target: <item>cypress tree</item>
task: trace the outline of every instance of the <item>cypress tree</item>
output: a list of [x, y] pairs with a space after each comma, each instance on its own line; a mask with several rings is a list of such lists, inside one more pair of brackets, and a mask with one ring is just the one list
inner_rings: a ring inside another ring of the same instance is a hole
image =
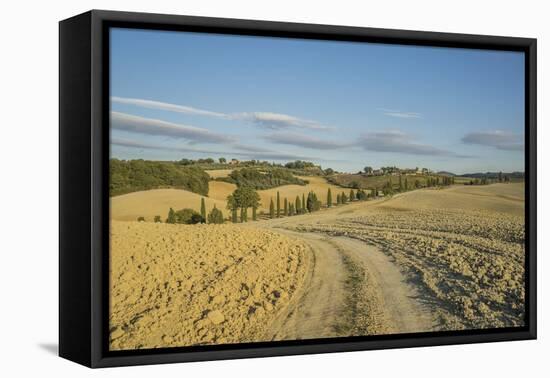
[[288, 201], [286, 197], [284, 199], [284, 210], [283, 214], [286, 216], [288, 216]]
[[353, 190], [350, 190], [349, 200], [350, 202], [354, 200], [355, 198], [355, 194]]
[[300, 197], [298, 196], [296, 196], [295, 203], [295, 209], [297, 214], [300, 214], [301, 212], [301, 208]]
[[332, 189], [328, 188], [327, 197], [327, 206], [328, 208], [332, 207], [332, 199], [331, 190]]
[[341, 195], [339, 194], [337, 194], [337, 205], [340, 205], [341, 203]]
[[201, 216], [203, 219], [202, 223], [206, 223], [206, 219], [207, 219], [205, 203], [204, 197], [202, 197], [201, 200], [201, 208], [200, 210]]
[[280, 200], [280, 196], [279, 191], [277, 191], [276, 204], [277, 218], [281, 217], [280, 216], [281, 207]]
[[241, 223], [245, 222], [246, 212], [245, 208], [243, 207], [241, 207], [240, 214], [240, 221]]
[[258, 208], [254, 207], [252, 209], [252, 220], [255, 221], [257, 220], [257, 209]]
[[305, 213], [306, 213], [307, 208], [305, 199], [305, 195], [303, 193], [302, 195], [302, 212]]
[[176, 215], [174, 210], [172, 209], [174, 208], [170, 208], [169, 211], [168, 216], [166, 220], [166, 223], [175, 224], [176, 222]]
[[342, 204], [346, 204], [347, 200], [346, 194], [343, 191], [341, 195], [341, 200]]
[[270, 218], [273, 219], [275, 215], [275, 212], [273, 200], [272, 198], [270, 201]]
[[293, 203], [290, 203], [289, 210], [289, 215], [291, 216], [295, 215], [295, 207]]
[[237, 223], [238, 222], [237, 215], [237, 210], [238, 209], [234, 208], [232, 210], [232, 221], [233, 223]]

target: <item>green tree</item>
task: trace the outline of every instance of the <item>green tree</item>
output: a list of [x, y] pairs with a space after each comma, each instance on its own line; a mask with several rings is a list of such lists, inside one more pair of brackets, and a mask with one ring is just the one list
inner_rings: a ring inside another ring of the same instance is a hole
[[280, 216], [281, 207], [280, 200], [280, 196], [279, 191], [277, 191], [276, 204], [276, 210], [277, 218], [281, 217]]
[[161, 217], [160, 215], [156, 215], [154, 218], [154, 222], [157, 223], [162, 223]]
[[327, 195], [327, 207], [332, 207], [332, 197], [331, 190], [332, 189], [328, 188]]
[[308, 195], [306, 205], [307, 208], [310, 213], [319, 210], [321, 206], [321, 204], [316, 195], [315, 192], [312, 191], [308, 193]]
[[253, 221], [257, 221], [257, 207], [255, 206], [253, 207], [252, 208], [252, 219]]
[[391, 195], [393, 193], [393, 189], [392, 185], [391, 180], [388, 180], [385, 184], [383, 188], [384, 195]]
[[228, 209], [233, 210], [241, 209], [241, 222], [247, 222], [248, 208], [259, 207], [260, 203], [260, 198], [257, 192], [251, 187], [245, 186], [241, 186], [236, 189], [232, 194], [227, 197], [227, 205]]
[[301, 197], [297, 196], [296, 195], [295, 204], [296, 213], [299, 214], [301, 213], [301, 205], [300, 198]]
[[175, 224], [177, 220], [176, 217], [175, 210], [174, 212], [173, 208], [170, 208], [168, 214], [168, 216], [166, 220], [166, 223]]
[[284, 211], [283, 213], [286, 217], [288, 214], [288, 201], [286, 197], [284, 199]]
[[305, 198], [305, 196], [306, 195], [302, 194], [302, 212], [305, 213], [306, 213], [307, 209]]
[[233, 194], [227, 197], [227, 209], [231, 211], [231, 218], [233, 223], [237, 223], [237, 211], [239, 207], [236, 197]]
[[293, 203], [290, 203], [289, 208], [289, 216], [291, 216], [295, 215], [295, 208]]
[[339, 194], [337, 194], [337, 205], [341, 205], [342, 204], [341, 195]]
[[349, 201], [352, 202], [355, 198], [355, 194], [353, 190], [350, 190], [349, 197]]
[[273, 219], [275, 215], [275, 212], [273, 199], [271, 199], [270, 202], [270, 218]]
[[201, 206], [200, 213], [202, 217], [205, 221], [206, 223], [206, 218], [207, 218], [205, 202], [204, 198], [205, 197], [201, 198]]
[[343, 191], [341, 194], [341, 202], [342, 204], [346, 204], [348, 199], [345, 193]]
[[224, 223], [222, 211], [216, 208], [215, 204], [214, 207], [208, 215], [208, 223], [213, 224], [222, 224]]
[[219, 163], [221, 164], [225, 164], [226, 162], [226, 158], [222, 157], [219, 158]]

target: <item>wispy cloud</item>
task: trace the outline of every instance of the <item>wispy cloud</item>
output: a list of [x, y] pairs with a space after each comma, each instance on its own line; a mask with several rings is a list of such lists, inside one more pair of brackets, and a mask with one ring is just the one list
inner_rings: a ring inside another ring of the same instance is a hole
[[524, 151], [524, 136], [520, 134], [499, 130], [492, 130], [490, 131], [476, 132], [468, 133], [462, 138], [462, 142], [468, 144], [472, 144], [493, 147], [501, 150], [518, 151]]
[[[259, 151], [246, 151], [247, 147], [242, 145], [236, 144], [228, 147], [234, 147], [235, 149], [230, 150], [218, 151], [210, 149], [206, 149], [196, 148], [184, 145], [171, 145], [146, 143], [129, 139], [113, 138], [111, 140], [111, 145], [115, 146], [145, 150], [153, 150], [174, 152], [183, 153], [196, 153], [205, 154], [213, 156], [237, 156], [251, 159], [264, 160], [280, 160], [284, 161], [293, 160], [313, 160], [318, 158], [312, 157], [308, 157], [291, 153], [282, 152], [263, 149]], [[255, 148], [250, 147], [251, 150]]]
[[204, 116], [230, 120], [242, 120], [262, 127], [271, 129], [294, 128], [300, 128], [320, 130], [329, 130], [333, 128], [321, 124], [315, 121], [301, 118], [287, 114], [268, 112], [246, 112], [224, 113], [201, 109], [193, 107], [151, 100], [143, 99], [120, 97], [113, 96], [110, 100], [114, 103], [129, 105], [145, 108], [181, 113], [191, 115]]
[[238, 113], [230, 115], [230, 119], [239, 119], [248, 121], [265, 128], [272, 129], [299, 128], [318, 130], [330, 130], [331, 128], [323, 125], [315, 121], [300, 118], [284, 114], [267, 112], [245, 112], [243, 113]]
[[420, 118], [423, 116], [419, 113], [413, 112], [404, 112], [399, 110], [395, 110], [383, 108], [378, 109], [383, 112], [384, 115], [397, 118], [410, 119], [415, 119]]
[[210, 111], [187, 106], [179, 105], [156, 101], [143, 99], [129, 98], [118, 97], [114, 96], [116, 97], [111, 97], [111, 101], [115, 103], [130, 105], [151, 109], [163, 110], [168, 111], [193, 115], [208, 116], [220, 118], [225, 118], [227, 115], [223, 113], [214, 112]]
[[141, 142], [129, 139], [117, 138], [111, 138], [111, 145], [116, 146], [133, 148], [140, 149], [155, 150], [174, 151], [188, 153], [201, 153], [206, 154], [213, 153], [211, 154], [218, 153], [212, 150], [196, 148], [183, 145], [177, 146], [173, 146], [154, 144]]
[[307, 135], [300, 134], [294, 133], [278, 133], [265, 136], [264, 139], [272, 143], [290, 145], [314, 149], [324, 150], [328, 150], [340, 148], [351, 145], [349, 143], [347, 144], [339, 142], [321, 139]]
[[155, 119], [141, 117], [124, 113], [115, 112], [111, 112], [111, 127], [116, 130], [119, 130], [147, 135], [162, 136], [185, 139], [192, 142], [213, 143], [230, 143], [235, 141], [234, 137], [214, 132], [206, 129], [185, 125], [173, 123]]
[[366, 150], [370, 151], [399, 153], [403, 154], [420, 155], [442, 156], [459, 157], [464, 158], [469, 156], [457, 154], [451, 151], [446, 150], [433, 146], [416, 142], [414, 140], [410, 135], [400, 131], [385, 131], [381, 132], [374, 132], [363, 135], [358, 143], [362, 147]]

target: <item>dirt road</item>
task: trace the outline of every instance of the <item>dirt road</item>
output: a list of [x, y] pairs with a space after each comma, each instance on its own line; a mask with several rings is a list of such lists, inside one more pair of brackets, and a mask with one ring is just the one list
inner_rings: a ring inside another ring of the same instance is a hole
[[284, 218], [254, 224], [304, 241], [312, 248], [314, 259], [311, 271], [303, 292], [274, 323], [271, 334], [265, 336], [272, 340], [318, 338], [359, 335], [418, 332], [433, 330], [432, 315], [428, 309], [417, 302], [418, 293], [387, 255], [375, 247], [349, 237], [332, 237], [318, 233], [294, 231], [295, 227], [308, 223], [340, 218], [344, 213], [347, 217], [383, 201], [373, 201], [353, 204], [340, 208], [321, 212], [313, 218], [307, 215]]

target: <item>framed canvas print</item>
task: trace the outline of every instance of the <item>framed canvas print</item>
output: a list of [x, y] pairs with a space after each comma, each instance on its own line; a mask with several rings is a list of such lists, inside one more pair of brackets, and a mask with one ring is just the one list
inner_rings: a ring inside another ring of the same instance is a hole
[[536, 40], [532, 39], [101, 11], [92, 11], [60, 22], [60, 356], [91, 367], [97, 367], [528, 339], [536, 338]]

